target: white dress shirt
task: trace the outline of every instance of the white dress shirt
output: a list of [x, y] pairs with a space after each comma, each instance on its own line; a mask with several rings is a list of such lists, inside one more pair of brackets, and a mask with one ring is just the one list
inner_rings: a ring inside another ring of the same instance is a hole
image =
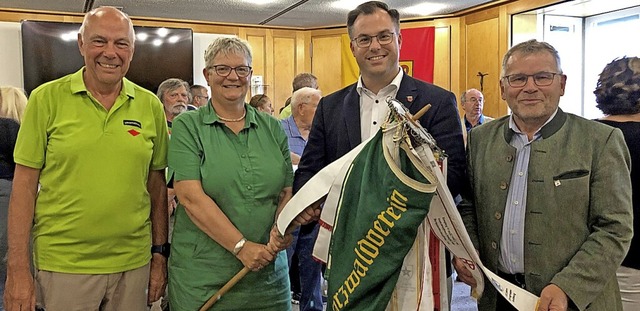
[[361, 133], [361, 141], [364, 141], [375, 134], [379, 129], [382, 122], [384, 122], [389, 112], [389, 108], [385, 100], [389, 96], [395, 98], [404, 73], [400, 68], [398, 73], [391, 83], [383, 88], [376, 94], [366, 88], [363, 83], [361, 75], [358, 80], [356, 89], [360, 97], [360, 111]]

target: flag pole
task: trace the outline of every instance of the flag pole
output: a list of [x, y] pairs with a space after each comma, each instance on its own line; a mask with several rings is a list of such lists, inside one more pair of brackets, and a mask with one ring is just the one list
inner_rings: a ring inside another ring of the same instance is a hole
[[212, 306], [225, 294], [240, 280], [251, 270], [245, 266], [244, 268], [231, 278], [226, 284], [210, 297], [207, 301], [198, 311], [204, 311], [208, 310]]
[[[210, 297], [206, 302], [198, 311], [206, 311], [210, 308], [239, 281], [251, 270], [246, 266], [235, 275], [221, 288]], [[286, 232], [289, 233], [295, 230], [298, 226], [293, 225], [287, 228]]]

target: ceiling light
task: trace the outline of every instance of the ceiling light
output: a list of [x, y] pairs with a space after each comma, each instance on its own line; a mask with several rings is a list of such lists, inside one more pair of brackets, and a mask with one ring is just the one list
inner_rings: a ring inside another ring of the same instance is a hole
[[332, 7], [340, 9], [351, 10], [355, 9], [358, 5], [362, 3], [362, 0], [339, 0], [331, 3]]
[[180, 37], [177, 35], [173, 35], [175, 36], [171, 36], [168, 40], [169, 43], [175, 43], [179, 41]]
[[169, 32], [170, 31], [166, 28], [162, 27], [161, 29], [160, 27], [157, 31], [158, 36], [163, 37], [167, 36]]
[[409, 15], [417, 15], [424, 16], [433, 14], [442, 10], [446, 8], [446, 4], [438, 4], [425, 2], [425, 3], [420, 4], [402, 9], [402, 13]]
[[137, 40], [144, 41], [148, 38], [148, 34], [146, 32], [142, 32], [137, 34], [136, 35]]
[[157, 39], [153, 40], [152, 44], [155, 46], [159, 46], [162, 45], [163, 41], [160, 39]]
[[69, 31], [71, 32], [64, 33], [60, 35], [61, 39], [67, 42], [77, 40], [78, 31]]

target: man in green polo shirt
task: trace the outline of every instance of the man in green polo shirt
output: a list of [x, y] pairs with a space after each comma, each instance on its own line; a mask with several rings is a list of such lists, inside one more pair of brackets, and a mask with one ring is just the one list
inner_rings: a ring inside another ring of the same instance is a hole
[[[124, 78], [134, 53], [134, 31], [131, 21], [125, 14], [113, 7], [102, 7], [87, 13], [79, 32], [78, 44], [86, 65], [77, 72], [42, 85], [32, 92], [18, 137], [14, 155], [16, 164], [13, 192], [9, 209], [9, 243], [7, 283], [4, 300], [6, 310], [33, 310], [37, 306], [50, 310], [145, 310], [149, 302], [159, 299], [166, 285], [167, 226], [165, 174], [168, 134], [162, 105], [156, 96]], [[37, 269], [35, 280], [30, 270], [29, 241], [33, 241], [33, 259]]]

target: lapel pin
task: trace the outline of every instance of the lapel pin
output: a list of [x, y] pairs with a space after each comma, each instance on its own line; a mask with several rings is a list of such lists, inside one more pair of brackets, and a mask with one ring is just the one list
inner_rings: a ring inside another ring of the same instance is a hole
[[407, 98], [406, 98], [409, 103], [412, 103], [413, 101], [413, 96], [407, 96]]

